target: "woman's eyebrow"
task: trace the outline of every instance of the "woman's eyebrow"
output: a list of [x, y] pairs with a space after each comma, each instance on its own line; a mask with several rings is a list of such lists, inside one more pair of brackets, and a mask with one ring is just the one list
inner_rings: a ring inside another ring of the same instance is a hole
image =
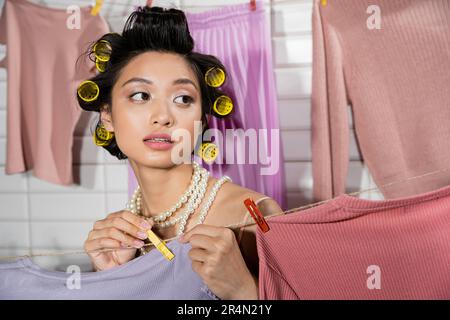
[[191, 80], [187, 78], [181, 78], [176, 80], [172, 83], [175, 85], [182, 84], [192, 84], [190, 85], [194, 86], [194, 88], [198, 90], [198, 89], [195, 83]]
[[153, 84], [153, 82], [149, 80], [144, 78], [135, 77], [133, 78], [132, 78], [126, 81], [122, 86], [122, 87], [129, 83], [134, 82], [142, 82], [148, 84]]
[[[134, 82], [140, 82], [152, 85], [154, 83], [150, 80], [143, 78], [137, 77], [133, 77], [125, 82], [122, 86], [122, 87], [129, 83]], [[182, 84], [190, 84], [195, 87], [194, 88], [198, 90], [198, 89], [195, 83], [191, 80], [187, 78], [181, 78], [176, 80], [172, 83], [175, 85]]]

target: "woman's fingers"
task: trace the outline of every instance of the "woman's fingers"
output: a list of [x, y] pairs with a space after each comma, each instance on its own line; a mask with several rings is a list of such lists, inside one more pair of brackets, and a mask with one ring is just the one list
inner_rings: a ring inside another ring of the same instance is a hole
[[105, 238], [97, 238], [99, 239], [90, 240], [86, 241], [84, 247], [85, 251], [89, 254], [94, 254], [96, 253], [91, 251], [95, 251], [103, 249], [118, 249], [122, 247], [121, 242], [113, 239]]
[[146, 230], [151, 228], [152, 226], [153, 228], [154, 223], [152, 219], [147, 219], [143, 217], [138, 216], [129, 211], [125, 210], [122, 210], [117, 213], [118, 216], [132, 224], [139, 228]]
[[147, 238], [147, 230], [151, 229], [154, 223], [151, 219], [147, 220], [143, 217], [138, 216], [126, 210], [122, 210], [109, 215], [104, 219], [95, 222], [93, 228], [90, 232], [87, 239], [84, 244], [84, 249], [91, 258], [96, 271], [103, 270], [122, 264], [132, 259], [135, 254], [137, 248], [141, 248], [144, 244], [143, 240]]
[[91, 240], [111, 239], [115, 240], [119, 242], [119, 246], [120, 248], [120, 243], [124, 244], [128, 246], [136, 248], [140, 248], [144, 245], [143, 241], [138, 239], [135, 237], [131, 236], [115, 227], [103, 228], [105, 229], [91, 231], [89, 236]]
[[[140, 248], [145, 245], [143, 241], [148, 237], [146, 231], [152, 228], [154, 223], [151, 219], [148, 220], [143, 217], [138, 216], [126, 210], [122, 210], [110, 214], [104, 219], [96, 221], [93, 228], [90, 232], [86, 241], [85, 240], [84, 248], [92, 257], [99, 258], [103, 248], [104, 249], [119, 250], [121, 249], [126, 250], [126, 248]], [[95, 251], [99, 251], [99, 253], [95, 253]]]
[[[120, 242], [125, 247], [130, 246], [128, 247], [141, 248], [144, 244], [143, 240], [147, 238], [146, 230], [151, 228], [154, 224], [152, 220], [147, 221], [143, 217], [139, 217], [128, 211], [122, 210], [109, 215], [104, 219], [96, 222], [93, 229], [88, 236], [88, 240], [95, 240], [103, 238], [107, 238], [119, 241], [119, 248], [121, 247]], [[114, 246], [110, 248], [115, 248], [118, 246]]]
[[115, 228], [136, 238], [143, 240], [145, 240], [147, 237], [146, 231], [129, 222], [129, 221], [120, 216], [114, 216], [116, 217], [109, 218], [103, 221], [94, 228], [95, 232], [107, 229]]
[[188, 255], [192, 261], [201, 262], [203, 262], [202, 263], [207, 261], [209, 255], [207, 251], [203, 249], [193, 248], [195, 249], [191, 249], [188, 253]]
[[197, 248], [207, 250], [213, 252], [214, 252], [215, 248], [214, 244], [215, 242], [215, 238], [206, 235], [200, 234], [195, 234], [190, 236], [189, 241], [189, 242], [193, 248]]

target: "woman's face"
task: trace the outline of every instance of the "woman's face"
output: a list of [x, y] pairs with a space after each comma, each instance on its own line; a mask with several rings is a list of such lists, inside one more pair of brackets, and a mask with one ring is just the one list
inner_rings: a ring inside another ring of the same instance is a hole
[[189, 133], [190, 154], [194, 148], [197, 137], [194, 136], [194, 123], [201, 120], [201, 95], [198, 81], [194, 73], [182, 56], [169, 53], [147, 52], [139, 55], [130, 61], [122, 71], [112, 91], [112, 114], [102, 111], [102, 120], [107, 130], [114, 131], [117, 143], [122, 152], [130, 159], [144, 165], [159, 167], [169, 167], [174, 165], [172, 161], [171, 154], [175, 145], [182, 142], [180, 138], [174, 138], [174, 142], [170, 146], [164, 143], [144, 141], [145, 137], [151, 134], [166, 134], [170, 136], [175, 130], [184, 129]]

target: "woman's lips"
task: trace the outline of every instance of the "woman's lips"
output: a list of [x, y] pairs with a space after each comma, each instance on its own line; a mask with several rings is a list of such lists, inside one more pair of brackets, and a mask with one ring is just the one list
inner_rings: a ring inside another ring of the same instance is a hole
[[173, 143], [162, 141], [146, 140], [145, 139], [144, 144], [152, 149], [157, 150], [167, 150], [172, 148], [173, 147]]

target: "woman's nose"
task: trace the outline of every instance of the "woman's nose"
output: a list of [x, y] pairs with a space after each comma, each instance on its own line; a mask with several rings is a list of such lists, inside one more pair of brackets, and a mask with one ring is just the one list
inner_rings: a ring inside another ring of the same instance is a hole
[[150, 122], [153, 126], [155, 124], [159, 124], [162, 126], [168, 126], [172, 124], [173, 123], [173, 119], [168, 106], [164, 105], [164, 103], [158, 103], [158, 105], [153, 105], [152, 107], [152, 111], [150, 115]]

